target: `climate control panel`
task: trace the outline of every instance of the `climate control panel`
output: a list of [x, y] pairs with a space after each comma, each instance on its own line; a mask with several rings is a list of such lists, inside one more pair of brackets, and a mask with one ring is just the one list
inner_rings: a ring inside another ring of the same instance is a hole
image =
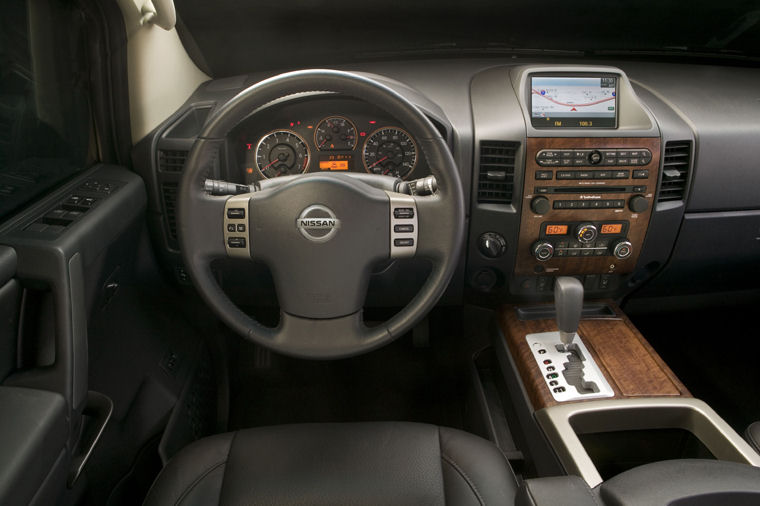
[[527, 144], [521, 222], [515, 273], [519, 275], [552, 275], [625, 274], [633, 270], [646, 234], [658, 180], [660, 153], [660, 138], [529, 138]]

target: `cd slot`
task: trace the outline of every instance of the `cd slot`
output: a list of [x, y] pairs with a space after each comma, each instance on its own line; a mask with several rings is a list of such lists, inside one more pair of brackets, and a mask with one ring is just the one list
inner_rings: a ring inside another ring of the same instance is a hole
[[535, 194], [594, 194], [617, 193], [641, 193], [646, 192], [646, 186], [640, 186], [595, 186], [573, 187], [569, 186], [553, 187], [535, 187]]

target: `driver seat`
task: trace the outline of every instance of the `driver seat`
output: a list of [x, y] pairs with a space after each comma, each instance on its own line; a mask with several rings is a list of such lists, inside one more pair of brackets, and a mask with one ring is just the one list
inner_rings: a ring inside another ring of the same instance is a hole
[[516, 490], [516, 480], [506, 458], [492, 443], [471, 434], [453, 429], [424, 424], [395, 422], [285, 425], [250, 429], [207, 437], [188, 446], [172, 459], [158, 476], [145, 501], [145, 505], [285, 505], [298, 504], [321, 505], [512, 505]]

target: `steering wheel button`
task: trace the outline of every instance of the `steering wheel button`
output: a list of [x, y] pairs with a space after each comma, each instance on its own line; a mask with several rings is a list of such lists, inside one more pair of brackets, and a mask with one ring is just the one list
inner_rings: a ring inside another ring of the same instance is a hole
[[403, 207], [405, 208], [395, 208], [393, 212], [394, 218], [399, 219], [410, 219], [414, 218], [414, 208], [409, 208]]
[[237, 224], [237, 232], [244, 232], [246, 231], [246, 227], [245, 224]]
[[399, 247], [410, 247], [414, 246], [414, 239], [412, 238], [398, 238], [394, 239], [394, 246]]
[[236, 231], [236, 225], [231, 223], [227, 225], [227, 231], [233, 233]]
[[246, 246], [246, 239], [243, 237], [229, 237], [227, 243], [228, 241], [228, 246], [231, 248], [245, 248]]
[[230, 219], [244, 219], [245, 217], [245, 209], [243, 208], [231, 208], [227, 209], [227, 217]]
[[394, 225], [394, 232], [399, 233], [410, 233], [414, 232], [414, 225], [410, 224], [396, 224], [398, 225]]

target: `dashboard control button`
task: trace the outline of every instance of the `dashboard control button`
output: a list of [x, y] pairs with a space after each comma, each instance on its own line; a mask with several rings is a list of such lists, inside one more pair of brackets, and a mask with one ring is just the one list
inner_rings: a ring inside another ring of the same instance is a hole
[[612, 248], [612, 252], [615, 257], [619, 259], [625, 259], [631, 256], [632, 252], [632, 245], [629, 241], [625, 239], [621, 239], [613, 244]]
[[401, 208], [395, 208], [393, 212], [394, 218], [399, 219], [410, 219], [414, 218], [414, 208], [399, 207]]
[[412, 238], [398, 238], [394, 239], [394, 246], [399, 247], [410, 247], [414, 246], [414, 239]]
[[574, 155], [574, 151], [572, 150], [563, 150], [561, 151], [560, 152], [560, 157], [564, 159], [568, 158], [572, 158]]
[[245, 217], [245, 209], [243, 208], [231, 208], [227, 209], [227, 217], [230, 219], [244, 219]]
[[413, 233], [414, 231], [414, 225], [412, 224], [398, 224], [394, 225], [394, 232], [399, 233]]
[[594, 178], [597, 179], [611, 179], [612, 177], [612, 172], [608, 170], [601, 170], [597, 171], [594, 171]]
[[617, 150], [617, 156], [620, 157], [626, 158], [632, 155], [630, 150]]
[[537, 214], [544, 214], [550, 211], [551, 207], [550, 202], [546, 197], [534, 197], [531, 202], [530, 207], [533, 212]]
[[593, 165], [597, 165], [597, 164], [601, 163], [602, 159], [603, 159], [602, 154], [600, 151], [596, 150], [589, 152], [588, 159], [589, 163]]
[[634, 170], [633, 173], [633, 178], [636, 179], [647, 179], [649, 176], [649, 171], [647, 170]]
[[246, 227], [245, 224], [237, 224], [237, 232], [244, 232], [246, 231]]
[[494, 232], [488, 232], [483, 234], [479, 237], [478, 246], [479, 251], [487, 258], [498, 258], [504, 255], [507, 249], [507, 243], [503, 236]]
[[548, 242], [538, 242], [534, 244], [532, 250], [534, 255], [537, 260], [542, 261], [547, 261], [553, 256], [554, 252], [554, 248], [552, 244]]
[[597, 238], [598, 232], [596, 226], [590, 223], [579, 224], [576, 230], [576, 237], [579, 242], [586, 244], [593, 242]]
[[646, 198], [642, 195], [636, 195], [631, 197], [628, 204], [631, 211], [638, 213], [644, 212], [649, 208], [649, 204]]
[[580, 179], [590, 179], [594, 178], [594, 172], [592, 171], [578, 171], [577, 174], [577, 178]]
[[556, 176], [557, 180], [564, 180], [575, 179], [577, 174], [577, 171], [557, 171]]
[[227, 231], [233, 233], [236, 231], [236, 227], [235, 224], [231, 223], [227, 225]]
[[549, 192], [549, 188], [547, 187], [535, 187], [534, 189], [534, 193], [541, 194], [548, 194]]
[[612, 172], [612, 175], [613, 179], [628, 179], [630, 176], [630, 171], [626, 170], [617, 170]]
[[633, 186], [633, 192], [642, 193], [646, 192], [647, 191], [647, 187], [645, 186]]
[[538, 180], [549, 180], [553, 179], [553, 171], [536, 171], [535, 174], [535, 179]]
[[614, 208], [623, 209], [625, 206], [625, 201], [623, 200], [614, 200]]
[[563, 166], [572, 166], [574, 162], [575, 161], [571, 158], [562, 158], [560, 162], [560, 165]]

